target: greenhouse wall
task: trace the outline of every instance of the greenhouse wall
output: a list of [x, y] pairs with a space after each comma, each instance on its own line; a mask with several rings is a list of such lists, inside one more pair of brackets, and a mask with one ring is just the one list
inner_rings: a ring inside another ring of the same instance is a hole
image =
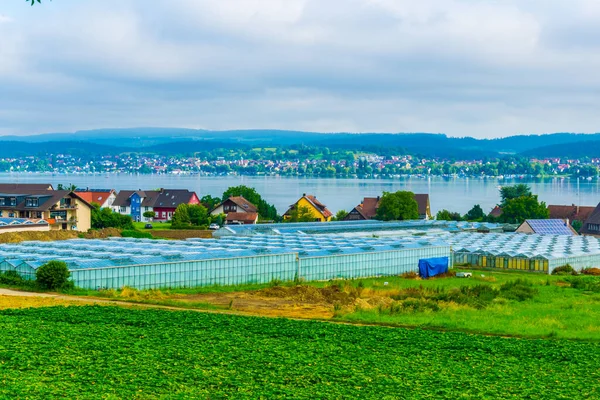
[[294, 279], [297, 272], [297, 256], [293, 252], [288, 254], [266, 255], [262, 256], [213, 259], [197, 261], [164, 263], [158, 264], [71, 270], [71, 274], [76, 286], [87, 289], [112, 288], [121, 288], [126, 286], [138, 289], [195, 287], [217, 285], [231, 285], [251, 283], [267, 283], [276, 279], [284, 281]]
[[590, 255], [576, 256], [565, 258], [558, 258], [550, 260], [550, 274], [555, 268], [568, 264], [576, 270], [581, 270], [585, 268], [592, 267], [600, 267], [600, 255], [596, 254], [597, 255]]
[[513, 270], [519, 270], [537, 272], [547, 273], [551, 272], [549, 261], [541, 258], [533, 258], [513, 257], [501, 256], [485, 255], [469, 253], [453, 253], [453, 266], [470, 265], [480, 267]]
[[450, 246], [441, 246], [439, 247], [429, 247], [392, 251], [372, 252], [352, 254], [300, 258], [298, 268], [299, 276], [308, 281], [342, 278], [346, 279], [366, 277], [398, 275], [410, 271], [418, 271], [419, 258], [450, 257]]

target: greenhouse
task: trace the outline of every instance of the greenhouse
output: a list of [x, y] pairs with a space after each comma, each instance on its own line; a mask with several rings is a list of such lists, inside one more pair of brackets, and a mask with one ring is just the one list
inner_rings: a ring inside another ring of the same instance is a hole
[[252, 283], [266, 283], [273, 280], [289, 281], [298, 278], [309, 280], [321, 280], [394, 275], [417, 270], [419, 258], [450, 257], [450, 246], [434, 237], [428, 238], [408, 236], [381, 238], [351, 238], [329, 235], [282, 234], [277, 236], [267, 235], [256, 235], [251, 237], [235, 236], [218, 239], [191, 239], [183, 241], [163, 241], [144, 239], [112, 238], [108, 240], [90, 240], [80, 239], [50, 242], [35, 241], [0, 245], [0, 271], [14, 270], [27, 279], [34, 279], [37, 268], [51, 260], [60, 260], [66, 263], [77, 286], [89, 289], [132, 287], [139, 289], [187, 287]]
[[336, 234], [340, 233], [373, 234], [383, 232], [422, 232], [426, 233], [432, 230], [436, 230], [448, 232], [504, 232], [505, 226], [501, 224], [478, 222], [422, 220], [394, 221], [387, 222], [375, 220], [360, 220], [358, 221], [339, 221], [323, 223], [319, 222], [245, 225], [227, 225], [213, 233], [214, 237], [296, 234]]
[[453, 265], [468, 265], [493, 268], [523, 270], [550, 273], [557, 267], [569, 264], [575, 269], [580, 270], [587, 267], [600, 267], [600, 240], [590, 236], [543, 235], [531, 234], [494, 234], [458, 233], [440, 235], [439, 239], [451, 245], [453, 253]]

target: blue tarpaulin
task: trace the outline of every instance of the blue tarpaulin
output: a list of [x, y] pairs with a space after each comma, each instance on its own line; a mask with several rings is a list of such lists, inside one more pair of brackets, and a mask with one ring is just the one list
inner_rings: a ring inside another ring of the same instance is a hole
[[448, 272], [449, 261], [448, 257], [442, 257], [438, 258], [419, 259], [419, 274], [421, 278], [426, 278], [434, 276]]

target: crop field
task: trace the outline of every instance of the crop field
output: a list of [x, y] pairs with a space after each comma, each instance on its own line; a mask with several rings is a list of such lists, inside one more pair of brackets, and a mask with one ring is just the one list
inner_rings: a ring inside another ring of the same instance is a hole
[[162, 310], [136, 310], [113, 307], [84, 306], [0, 311], [0, 398], [140, 398], [277, 398], [454, 399], [491, 398], [567, 399], [600, 397], [600, 343], [563, 340], [530, 340], [393, 328], [358, 326], [327, 323]]

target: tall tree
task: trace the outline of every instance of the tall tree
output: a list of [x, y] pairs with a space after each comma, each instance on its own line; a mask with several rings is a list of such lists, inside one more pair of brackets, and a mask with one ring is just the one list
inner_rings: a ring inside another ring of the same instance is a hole
[[240, 186], [230, 187], [223, 193], [222, 200], [223, 201], [232, 196], [241, 196], [253, 204], [257, 206], [259, 217], [264, 220], [278, 221], [280, 218], [277, 213], [276, 207], [266, 202], [258, 192], [253, 188], [241, 184]]
[[464, 219], [468, 221], [482, 221], [485, 217], [483, 210], [479, 204], [476, 204], [474, 207], [465, 214]]
[[501, 202], [501, 207], [504, 207], [507, 201], [517, 198], [522, 197], [527, 197], [532, 195], [531, 189], [528, 185], [524, 184], [519, 184], [511, 186], [505, 186], [500, 188]]
[[436, 220], [445, 221], [461, 221], [462, 219], [461, 215], [457, 212], [451, 212], [447, 210], [439, 210], [436, 216]]
[[501, 222], [517, 224], [520, 224], [527, 219], [545, 219], [549, 218], [549, 211], [544, 201], [539, 203], [537, 195], [531, 195], [529, 196], [523, 196], [507, 200], [502, 210], [502, 214], [499, 218]]
[[399, 191], [394, 193], [388, 192], [384, 192], [379, 202], [379, 206], [377, 210], [376, 218], [384, 221], [395, 220], [404, 220], [417, 219], [419, 218], [418, 205], [414, 197], [414, 193], [407, 191]]

